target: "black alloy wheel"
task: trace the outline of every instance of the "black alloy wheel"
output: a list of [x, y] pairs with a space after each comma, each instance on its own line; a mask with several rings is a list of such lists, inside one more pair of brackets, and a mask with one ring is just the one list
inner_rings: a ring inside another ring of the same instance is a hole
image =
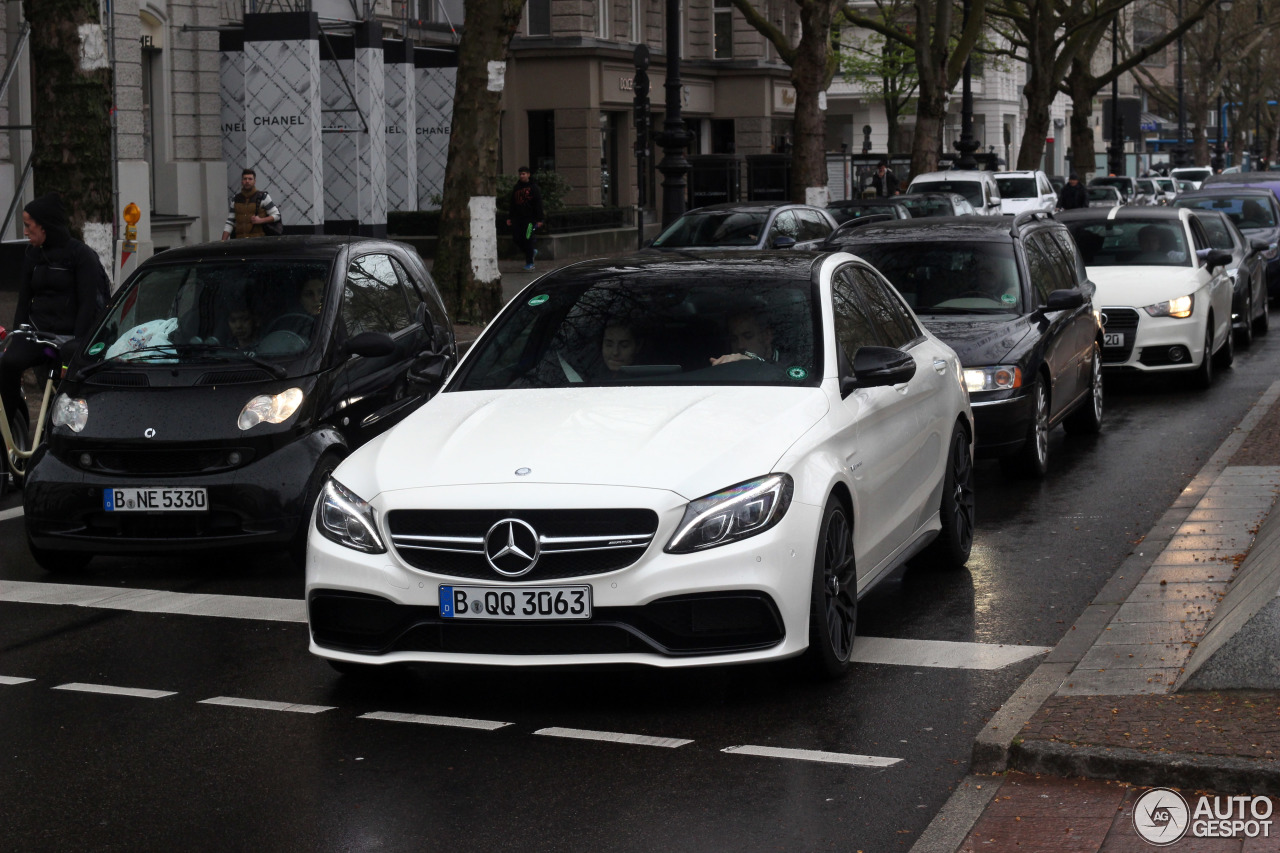
[[1253, 324], [1251, 319], [1254, 312], [1251, 288], [1246, 293], [1246, 299], [1244, 310], [1241, 315], [1245, 321], [1242, 329], [1235, 333], [1239, 346], [1243, 349], [1247, 349], [1253, 344], [1254, 330]]
[[939, 510], [941, 528], [937, 536], [921, 555], [933, 566], [945, 569], [959, 569], [965, 565], [971, 552], [975, 525], [975, 492], [973, 480], [973, 462], [968, 435], [962, 426], [956, 423], [951, 437]]
[[1212, 317], [1210, 316], [1206, 325], [1203, 356], [1201, 364], [1196, 368], [1191, 377], [1191, 383], [1192, 387], [1203, 390], [1211, 387], [1214, 377], [1212, 347]]
[[852, 545], [852, 529], [847, 510], [834, 495], [825, 508], [815, 557], [808, 631], [809, 647], [802, 659], [814, 677], [821, 680], [835, 680], [847, 673], [856, 633], [857, 609], [857, 593], [855, 563]]
[[1103, 380], [1101, 351], [1099, 345], [1094, 342], [1090, 372], [1091, 382], [1087, 398], [1063, 421], [1064, 429], [1070, 434], [1079, 435], [1096, 434], [1101, 431], [1103, 415]]
[[1007, 473], [1032, 479], [1039, 479], [1044, 477], [1048, 470], [1049, 400], [1043, 377], [1037, 377], [1032, 393], [1035, 407], [1032, 421], [1028, 426], [1026, 438], [1022, 446], [1012, 454], [1001, 457], [1002, 466]]

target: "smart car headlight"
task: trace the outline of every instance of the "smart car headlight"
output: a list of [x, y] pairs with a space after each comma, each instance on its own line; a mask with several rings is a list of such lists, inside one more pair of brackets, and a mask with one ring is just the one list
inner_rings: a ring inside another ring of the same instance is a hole
[[72, 398], [65, 393], [60, 393], [54, 402], [52, 416], [52, 425], [57, 426], [68, 426], [73, 432], [80, 433], [87, 424], [89, 413], [87, 401], [83, 399]]
[[789, 507], [793, 491], [793, 480], [788, 474], [779, 473], [744, 482], [690, 502], [675, 533], [664, 550], [669, 553], [689, 553], [734, 542], [764, 532], [779, 522]]
[[262, 395], [252, 398], [244, 407], [237, 420], [237, 426], [242, 430], [247, 430], [261, 423], [279, 424], [286, 420], [296, 411], [303, 401], [304, 393], [300, 388], [295, 387], [274, 395]]
[[998, 365], [986, 367], [966, 368], [964, 372], [965, 385], [970, 393], [986, 391], [1011, 390], [1022, 386], [1022, 380], [1020, 367], [1005, 365]]
[[386, 548], [378, 532], [373, 508], [356, 494], [331, 477], [326, 483], [316, 509], [316, 528], [323, 536], [343, 546], [366, 553], [386, 553]]
[[1187, 318], [1191, 316], [1194, 302], [1192, 294], [1178, 298], [1145, 306], [1144, 309], [1150, 316], [1157, 317], [1165, 316], [1182, 319]]

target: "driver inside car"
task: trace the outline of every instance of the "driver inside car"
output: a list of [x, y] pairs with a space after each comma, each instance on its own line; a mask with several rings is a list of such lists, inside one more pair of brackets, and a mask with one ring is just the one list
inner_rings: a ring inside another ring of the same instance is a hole
[[773, 342], [773, 332], [771, 324], [761, 311], [748, 310], [733, 314], [728, 318], [727, 327], [729, 334], [731, 352], [725, 355], [711, 358], [710, 363], [714, 366], [752, 359], [768, 363], [777, 363], [780, 355]]

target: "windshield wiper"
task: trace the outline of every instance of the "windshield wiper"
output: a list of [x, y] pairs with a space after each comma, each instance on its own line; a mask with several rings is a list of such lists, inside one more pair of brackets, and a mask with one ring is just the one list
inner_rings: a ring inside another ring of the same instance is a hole
[[83, 380], [109, 366], [117, 367], [164, 358], [172, 359], [179, 358], [182, 351], [233, 351], [252, 363], [267, 370], [276, 378], [282, 378], [288, 373], [282, 366], [266, 361], [230, 345], [200, 344], [179, 344], [168, 343], [141, 347], [98, 362], [89, 364], [80, 369], [76, 375], [76, 381]]
[[286, 369], [280, 365], [265, 360], [241, 349], [232, 345], [204, 343], [200, 344], [187, 344], [179, 345], [185, 350], [232, 352], [237, 354], [246, 360], [269, 371], [277, 378], [282, 378], [287, 375]]

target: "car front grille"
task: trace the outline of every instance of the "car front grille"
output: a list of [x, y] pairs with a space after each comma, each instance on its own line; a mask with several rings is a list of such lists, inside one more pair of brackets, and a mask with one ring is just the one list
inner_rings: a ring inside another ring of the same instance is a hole
[[1105, 332], [1121, 332], [1125, 338], [1123, 347], [1107, 348], [1103, 349], [1103, 363], [1122, 363], [1129, 360], [1133, 352], [1139, 321], [1139, 316], [1137, 311], [1131, 308], [1112, 308], [1108, 307], [1102, 309]]
[[210, 449], [190, 448], [161, 450], [89, 451], [72, 454], [69, 460], [78, 468], [103, 474], [131, 476], [168, 476], [188, 474], [205, 474], [229, 470], [242, 466], [254, 458], [254, 450], [248, 447]]
[[[635, 563], [651, 543], [659, 522], [655, 512], [643, 509], [576, 509], [570, 510], [394, 510], [388, 514], [388, 525], [395, 552], [411, 566], [437, 574], [490, 581], [528, 583], [544, 580], [580, 577], [615, 571]], [[496, 571], [485, 555], [485, 536], [501, 522], [514, 519], [525, 523], [536, 532], [541, 553], [532, 569], [516, 577]]]

